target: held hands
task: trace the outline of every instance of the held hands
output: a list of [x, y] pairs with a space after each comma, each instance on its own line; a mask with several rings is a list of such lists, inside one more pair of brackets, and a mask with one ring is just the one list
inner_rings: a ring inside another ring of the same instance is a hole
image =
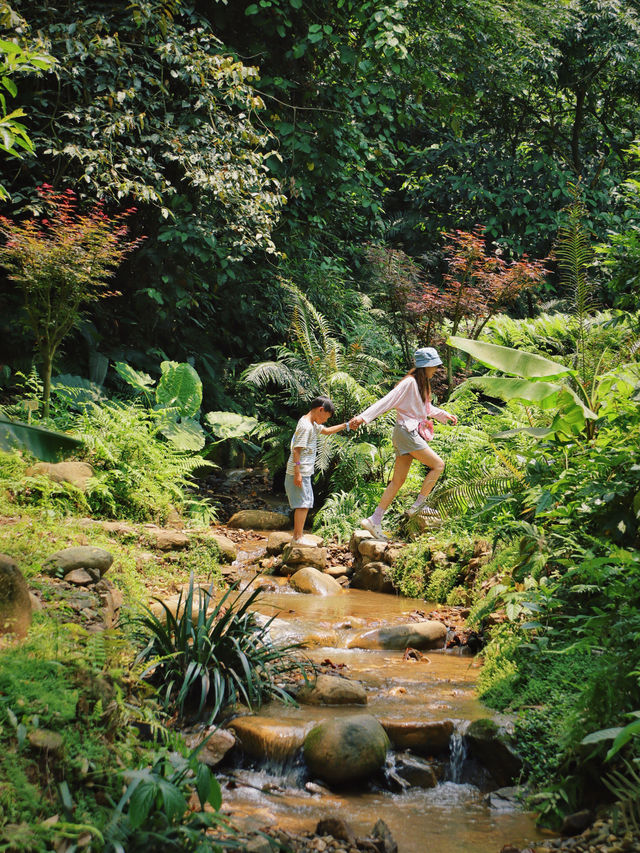
[[356, 430], [364, 423], [364, 419], [358, 416], [354, 416], [348, 421], [350, 430]]

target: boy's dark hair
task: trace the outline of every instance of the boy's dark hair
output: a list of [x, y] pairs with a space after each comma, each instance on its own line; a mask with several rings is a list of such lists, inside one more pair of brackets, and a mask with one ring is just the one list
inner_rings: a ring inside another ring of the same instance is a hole
[[335, 411], [335, 407], [331, 400], [327, 397], [323, 396], [318, 396], [311, 401], [310, 406], [310, 410], [321, 407], [327, 412], [333, 415]]

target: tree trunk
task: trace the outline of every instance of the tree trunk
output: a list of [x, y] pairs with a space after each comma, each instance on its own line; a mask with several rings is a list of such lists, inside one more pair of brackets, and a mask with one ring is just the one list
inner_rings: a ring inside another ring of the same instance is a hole
[[52, 364], [53, 358], [51, 353], [42, 353], [43, 388], [43, 417], [48, 419], [50, 408], [51, 377], [52, 371]]
[[572, 133], [571, 147], [573, 164], [576, 174], [580, 175], [581, 169], [580, 146], [580, 137], [584, 115], [584, 105], [586, 94], [584, 89], [575, 89], [576, 103]]

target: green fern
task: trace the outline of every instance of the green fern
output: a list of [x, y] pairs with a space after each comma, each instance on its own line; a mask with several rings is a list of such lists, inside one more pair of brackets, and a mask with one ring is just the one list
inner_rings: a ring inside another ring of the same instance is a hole
[[626, 830], [640, 834], [640, 775], [639, 758], [632, 761], [624, 760], [624, 770], [611, 771], [603, 780], [606, 785], [616, 798], [616, 806], [621, 814]]
[[596, 308], [591, 284], [588, 275], [588, 269], [593, 262], [594, 255], [588, 232], [584, 225], [587, 215], [586, 206], [582, 200], [580, 186], [571, 185], [572, 202], [566, 208], [567, 222], [559, 228], [554, 250], [558, 264], [561, 280], [573, 294], [573, 308], [577, 321], [578, 338], [577, 357], [583, 382], [587, 380], [585, 364], [585, 341], [587, 333], [587, 318]]
[[463, 514], [471, 508], [484, 505], [489, 499], [510, 494], [522, 487], [522, 479], [512, 474], [491, 474], [470, 481], [461, 479], [453, 481], [449, 479], [444, 483], [436, 486], [423, 506], [435, 509], [444, 517]]

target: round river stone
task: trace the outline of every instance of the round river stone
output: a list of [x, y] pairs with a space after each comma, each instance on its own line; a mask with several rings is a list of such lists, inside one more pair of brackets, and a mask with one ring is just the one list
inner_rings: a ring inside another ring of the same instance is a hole
[[389, 748], [389, 740], [382, 726], [375, 717], [365, 714], [356, 714], [322, 721], [307, 734], [303, 748], [305, 760], [312, 774], [331, 784], [342, 784], [368, 778], [373, 773], [384, 766], [387, 752]]

